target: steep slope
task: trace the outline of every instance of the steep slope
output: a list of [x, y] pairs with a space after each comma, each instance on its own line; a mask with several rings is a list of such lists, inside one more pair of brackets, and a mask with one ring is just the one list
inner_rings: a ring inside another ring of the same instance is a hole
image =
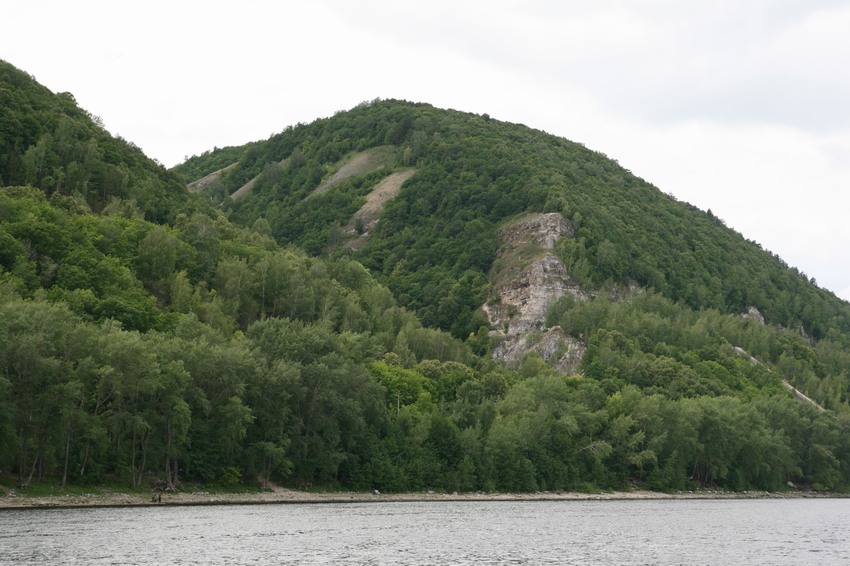
[[557, 300], [569, 293], [583, 301], [588, 297], [572, 280], [564, 265], [553, 251], [561, 237], [574, 237], [574, 230], [559, 213], [525, 215], [501, 228], [499, 232], [500, 247], [490, 277], [492, 285], [491, 298], [482, 308], [494, 330], [490, 333], [496, 340], [493, 350], [494, 357], [518, 366], [530, 351], [535, 351], [552, 366], [565, 373], [577, 373], [584, 348], [580, 341], [566, 335], [559, 326], [547, 327], [545, 323], [549, 309]]
[[[427, 105], [380, 100], [308, 125], [301, 125], [245, 148], [245, 156], [228, 182], [230, 191], [263, 172], [264, 168], [291, 155], [296, 158], [289, 172], [267, 171], [251, 196], [232, 208], [231, 218], [247, 225], [265, 217], [278, 240], [300, 244], [317, 253], [328, 249], [379, 179], [375, 177], [354, 190], [349, 186], [327, 191], [321, 206], [339, 209], [295, 217], [291, 210], [320, 186], [344, 155], [390, 144], [396, 147], [396, 168], [416, 164], [416, 172], [383, 211], [379, 230], [371, 230], [369, 242], [355, 256], [384, 279], [406, 306], [415, 309], [426, 322], [466, 337], [487, 321], [477, 312], [486, 297], [487, 277], [498, 246], [498, 225], [525, 212], [559, 212], [575, 227], [576, 236], [554, 250], [580, 286], [591, 289], [608, 283], [646, 287], [695, 308], [713, 308], [738, 314], [755, 305], [769, 322], [791, 328], [803, 327], [810, 337], [821, 338], [838, 315], [843, 330], [850, 329], [850, 320], [845, 303], [812, 285], [804, 275], [725, 226], [719, 218], [673, 199], [603, 156], [574, 143], [520, 126], [499, 122], [488, 117], [436, 109]], [[182, 168], [204, 173], [204, 162], [215, 163], [217, 152], [191, 159]]]
[[70, 93], [53, 94], [27, 74], [0, 60], [0, 183], [7, 185], [31, 185], [58, 197], [67, 197], [98, 211], [109, 205], [135, 211], [154, 221], [174, 221], [177, 209], [189, 204], [189, 196], [179, 177], [144, 155], [137, 147], [123, 139], [113, 137], [103, 128], [98, 119], [79, 107]]
[[221, 169], [215, 171], [197, 180], [193, 181], [187, 185], [187, 189], [191, 192], [201, 192], [211, 184], [220, 180], [223, 174], [237, 165], [237, 163], [233, 163]]
[[366, 151], [356, 153], [344, 161], [331, 176], [317, 187], [313, 193], [315, 195], [321, 194], [332, 187], [352, 177], [362, 176], [395, 163], [395, 149], [391, 146], [380, 146]]
[[[532, 351], [563, 372], [593, 373], [581, 351], [593, 345], [595, 330], [619, 329], [620, 321], [602, 322], [612, 309], [601, 304], [642, 292], [685, 307], [690, 313], [715, 312], [735, 316], [757, 308], [769, 326], [791, 329], [807, 346], [850, 347], [850, 306], [814, 285], [800, 272], [727, 227], [713, 215], [671, 198], [603, 155], [572, 142], [521, 126], [477, 115], [397, 101], [374, 101], [326, 119], [287, 129], [281, 134], [238, 150], [245, 156], [233, 173], [245, 178], [261, 175], [251, 194], [227, 210], [232, 220], [250, 226], [262, 218], [278, 241], [297, 244], [316, 254], [348, 250], [392, 290], [400, 304], [415, 311], [426, 325], [450, 331], [476, 349], [518, 365]], [[570, 228], [570, 235], [549, 243], [551, 249], [543, 255], [540, 242], [508, 251], [503, 241], [518, 218], [556, 212]], [[395, 162], [378, 172], [349, 177], [336, 186], [322, 187], [349, 155], [394, 146]], [[810, 394], [816, 389], [839, 405], [846, 400], [845, 379], [796, 369], [787, 378]], [[362, 215], [375, 188], [412, 165], [416, 166], [367, 229]], [[200, 174], [219, 160], [222, 150], [191, 159], [183, 166]], [[582, 309], [597, 309], [592, 327], [584, 325]], [[349, 239], [357, 219], [368, 238]], [[781, 346], [766, 353], [775, 364], [788, 349]], [[294, 161], [285, 172], [269, 166], [287, 157]], [[518, 301], [538, 306], [517, 317]], [[591, 300], [569, 303], [578, 291]], [[635, 352], [650, 354], [648, 343]]]
[[366, 201], [345, 226], [345, 233], [351, 237], [345, 245], [354, 250], [362, 249], [367, 243], [370, 233], [374, 230], [387, 203], [399, 193], [403, 184], [415, 173], [415, 169], [405, 169], [391, 174], [379, 182], [366, 197]]
[[[440, 371], [445, 362], [468, 371], [473, 358], [463, 343], [441, 332], [423, 328], [414, 315], [398, 307], [390, 295], [360, 264], [345, 258], [311, 258], [298, 249], [278, 247], [263, 231], [241, 228], [192, 198], [179, 177], [149, 160], [129, 144], [114, 141], [72, 103], [70, 95], [53, 95], [25, 74], [0, 66], [5, 178], [35, 186], [0, 186], [0, 485], [16, 485], [23, 493], [33, 484], [115, 484], [122, 487], [172, 488], [187, 480], [221, 484], [288, 479], [299, 483], [374, 481], [355, 467], [373, 458], [368, 453], [386, 427], [385, 388], [368, 367], [390, 353], [411, 366], [428, 359], [430, 369]], [[127, 184], [116, 191], [95, 181], [109, 166], [127, 173]], [[31, 175], [35, 157], [49, 159], [53, 181]], [[133, 196], [149, 190], [151, 199], [173, 189], [175, 199], [146, 204]], [[80, 143], [88, 151], [79, 162]]]

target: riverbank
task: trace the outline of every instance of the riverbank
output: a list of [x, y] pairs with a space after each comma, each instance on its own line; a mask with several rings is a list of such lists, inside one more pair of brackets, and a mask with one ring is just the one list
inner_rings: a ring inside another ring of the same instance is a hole
[[150, 495], [97, 490], [88, 493], [58, 494], [42, 496], [31, 496], [11, 489], [0, 497], [0, 509], [31, 508], [193, 505], [330, 503], [453, 501], [538, 501], [674, 499], [740, 499], [848, 497], [848, 494], [828, 494], [805, 491], [773, 492], [732, 492], [712, 490], [704, 490], [689, 492], [664, 493], [638, 490], [594, 493], [556, 492], [512, 493], [437, 493], [433, 492], [388, 494], [376, 492], [337, 492], [321, 493], [301, 491], [276, 487], [269, 491], [242, 493], [212, 493], [201, 491], [176, 492], [163, 494], [161, 502], [152, 503]]

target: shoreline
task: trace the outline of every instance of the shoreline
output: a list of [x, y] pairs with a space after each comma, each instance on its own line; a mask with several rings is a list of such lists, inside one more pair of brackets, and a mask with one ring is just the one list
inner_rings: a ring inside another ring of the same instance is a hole
[[438, 493], [432, 492], [410, 493], [348, 492], [314, 493], [276, 487], [270, 491], [251, 493], [210, 493], [201, 491], [169, 493], [164, 495], [161, 503], [152, 503], [149, 496], [134, 493], [110, 492], [40, 496], [21, 495], [12, 491], [0, 497], [0, 510], [9, 509], [120, 507], [136, 507], [222, 505], [311, 504], [446, 502], [550, 501], [637, 500], [737, 499], [790, 499], [813, 498], [849, 498], [849, 494], [827, 493], [804, 491], [776, 492], [733, 492], [709, 490], [669, 493], [638, 490], [592, 493], [560, 492], [506, 493]]

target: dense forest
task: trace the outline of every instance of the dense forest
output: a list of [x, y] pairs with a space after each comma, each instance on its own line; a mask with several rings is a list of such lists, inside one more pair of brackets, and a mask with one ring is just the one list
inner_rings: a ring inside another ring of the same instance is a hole
[[351, 254], [389, 287], [402, 305], [416, 311], [425, 325], [446, 329], [461, 339], [478, 330], [477, 311], [487, 298], [487, 273], [497, 253], [497, 226], [525, 211], [561, 212], [577, 229], [576, 237], [562, 242], [559, 253], [575, 279], [586, 288], [635, 283], [695, 309], [711, 308], [730, 313], [742, 313], [754, 305], [770, 323], [804, 330], [815, 339], [825, 337], [831, 327], [844, 334], [850, 331], [850, 307], [775, 256], [723, 225], [722, 219], [671, 198], [601, 154], [564, 139], [492, 118], [396, 101], [377, 101], [311, 124], [291, 127], [263, 142], [217, 150], [190, 159], [175, 170], [195, 179], [216, 169], [233, 164], [216, 185], [215, 205], [253, 178], [258, 177], [251, 194], [235, 202], [225, 199], [223, 207], [232, 221], [247, 226], [262, 219], [278, 242], [295, 244], [314, 255], [333, 249], [334, 231], [352, 216], [364, 194], [356, 178], [317, 196], [310, 193], [337, 168], [346, 155], [388, 144], [396, 149], [396, 162], [368, 175], [387, 175], [396, 167], [416, 167], [416, 173], [388, 205], [366, 248]]
[[[179, 487], [188, 481], [220, 486], [284, 484], [303, 488], [483, 491], [720, 488], [782, 490], [790, 486], [837, 491], [850, 489], [850, 306], [708, 214], [665, 195], [604, 156], [569, 141], [495, 119], [398, 101], [374, 101], [242, 147], [216, 149], [168, 171], [125, 140], [114, 138], [67, 93], [53, 94], [25, 73], [0, 61], [0, 454], [0, 485], [96, 485]], [[555, 251], [590, 298], [564, 297], [551, 308], [547, 320], [586, 345], [578, 374], [563, 376], [533, 354], [513, 368], [491, 358], [487, 321], [480, 311], [490, 292], [489, 273], [497, 254], [499, 225], [527, 211], [560, 212], [576, 229], [575, 237], [562, 240]], [[399, 170], [416, 170], [385, 208], [363, 247], [347, 246], [345, 227], [375, 185]], [[379, 147], [378, 165], [316, 192], [353, 155]], [[197, 195], [186, 190], [187, 183], [228, 167]], [[787, 385], [803, 391], [818, 404], [795, 400]], [[246, 197], [229, 198], [251, 180], [254, 184]], [[752, 306], [766, 321], [740, 316]]]

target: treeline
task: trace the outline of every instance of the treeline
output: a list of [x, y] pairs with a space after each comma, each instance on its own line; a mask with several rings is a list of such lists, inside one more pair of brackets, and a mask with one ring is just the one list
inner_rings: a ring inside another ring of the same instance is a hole
[[[139, 219], [78, 212], [64, 199], [29, 188], [5, 188], [0, 195], [0, 239], [3, 243], [0, 312], [0, 464], [24, 485], [32, 482], [150, 484], [264, 482], [384, 490], [518, 490], [624, 488], [636, 483], [658, 490], [718, 485], [732, 489], [781, 489], [787, 482], [824, 489], [845, 489], [850, 479], [850, 453], [844, 377], [849, 363], [838, 344], [823, 340], [813, 347], [796, 334], [716, 311], [696, 311], [651, 292], [578, 301], [565, 298], [552, 309], [549, 321], [588, 343], [580, 378], [555, 374], [534, 354], [514, 371], [488, 361], [487, 335], [475, 335], [463, 343], [444, 332], [426, 328], [359, 264], [344, 257], [316, 259], [292, 249], [281, 249], [265, 234], [236, 227], [220, 217], [179, 217], [172, 228]], [[782, 376], [829, 405], [829, 413], [794, 401], [779, 383]], [[735, 347], [764, 362], [755, 365]]]
[[[262, 448], [273, 455], [289, 445], [295, 419], [305, 427], [304, 446], [328, 442], [333, 446], [323, 458], [340, 448], [324, 422], [345, 420], [344, 431], [354, 430], [357, 410], [347, 398], [368, 395], [365, 364], [391, 351], [409, 365], [426, 358], [467, 362], [473, 359], [464, 344], [442, 332], [423, 328], [414, 315], [397, 306], [389, 291], [377, 284], [363, 267], [349, 259], [315, 260], [298, 251], [279, 248], [267, 235], [238, 228], [219, 217], [177, 215], [174, 227], [153, 224], [137, 217], [80, 212], [70, 199], [23, 186], [0, 191], [0, 285], [3, 297], [0, 335], [0, 403], [3, 407], [0, 469], [13, 469], [23, 484], [58, 473], [96, 482], [128, 472], [135, 486], [149, 469], [174, 482], [180, 465], [192, 478], [217, 482], [225, 472], [241, 477], [252, 465], [244, 458]], [[301, 477], [313, 477], [301, 468], [313, 466], [315, 450], [306, 448], [293, 458]], [[265, 410], [279, 413], [274, 423], [259, 415], [259, 405], [274, 400]], [[286, 412], [282, 398], [297, 404], [294, 416]], [[261, 438], [255, 441], [243, 446], [251, 429]]]
[[[13, 472], [22, 486], [39, 480], [65, 484], [176, 485], [186, 481], [223, 485], [273, 481], [298, 487], [317, 486], [383, 490], [510, 491], [622, 489], [637, 485], [656, 490], [680, 490], [706, 486], [733, 489], [783, 490], [788, 483], [825, 490], [845, 490], [850, 484], [850, 421], [845, 413], [823, 412], [778, 390], [750, 391], [745, 395], [670, 396], [634, 385], [611, 388], [611, 381], [555, 375], [531, 358], [516, 373], [487, 364], [450, 361], [452, 341], [423, 353], [396, 347], [402, 354], [383, 354], [385, 347], [373, 334], [334, 331], [327, 323], [271, 318], [251, 324], [244, 334], [227, 338], [192, 314], [181, 316], [172, 331], [127, 332], [114, 323], [84, 321], [61, 303], [22, 298], [4, 288], [0, 305], [0, 466]], [[434, 331], [408, 327], [404, 339], [420, 348]]]

